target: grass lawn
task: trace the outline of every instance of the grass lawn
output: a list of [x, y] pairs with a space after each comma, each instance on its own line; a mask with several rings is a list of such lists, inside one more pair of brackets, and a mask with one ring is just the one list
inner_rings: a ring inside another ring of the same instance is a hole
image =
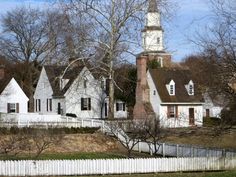
[[236, 149], [236, 143], [235, 139], [236, 135], [236, 129], [227, 130], [223, 130], [218, 133], [218, 135], [216, 131], [214, 128], [206, 127], [201, 128], [195, 127], [193, 128], [185, 128], [171, 129], [168, 135], [161, 141], [179, 144], [190, 144], [198, 146], [222, 148], [231, 149]]
[[[236, 177], [236, 171], [227, 171], [225, 172], [201, 172], [185, 173], [168, 173], [150, 174], [142, 174], [124, 175], [106, 175], [103, 177]], [[88, 177], [86, 176], [80, 176], [83, 177]], [[92, 176], [95, 177], [100, 177], [98, 176]]]

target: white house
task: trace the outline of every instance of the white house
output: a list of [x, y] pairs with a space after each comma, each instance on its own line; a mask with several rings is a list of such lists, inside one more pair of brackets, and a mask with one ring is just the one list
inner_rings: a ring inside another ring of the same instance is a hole
[[[171, 61], [171, 55], [164, 50], [165, 49], [163, 41], [164, 39], [164, 31], [161, 25], [160, 11], [158, 10], [156, 0], [149, 0], [149, 5], [144, 29], [142, 32], [143, 52], [138, 55], [136, 60], [137, 70], [136, 102], [134, 108], [134, 119], [146, 119], [153, 115], [160, 120], [160, 125], [166, 127], [179, 127], [198, 126], [202, 126], [203, 120], [203, 103], [201, 93], [200, 94], [196, 83], [192, 79], [189, 71], [187, 70], [174, 68], [174, 65]], [[148, 62], [157, 61], [160, 63], [160, 68], [152, 69], [149, 67]]]
[[202, 126], [203, 120], [203, 100], [201, 94], [197, 88], [196, 84], [191, 80], [191, 76], [189, 70], [181, 70], [173, 69], [161, 68], [159, 69], [149, 69], [147, 73], [147, 81], [149, 88], [150, 103], [151, 103], [153, 110], [155, 114], [160, 120], [160, 125], [167, 127], [179, 127], [198, 126]]
[[[65, 72], [66, 66], [44, 66], [41, 72], [34, 95], [35, 105], [35, 111], [44, 114], [60, 114], [64, 115], [69, 114], [76, 114], [77, 117], [82, 118], [107, 118], [108, 107], [107, 96], [105, 90], [106, 86], [105, 85], [106, 83], [104, 78], [97, 75], [92, 72], [84, 65], [80, 63], [80, 64], [71, 67]], [[127, 113], [126, 109], [122, 110], [115, 111], [115, 117], [118, 118], [125, 116], [125, 114], [127, 118]]]
[[226, 100], [223, 96], [223, 95], [210, 96], [210, 94], [206, 92], [206, 93], [203, 94], [204, 99], [204, 103], [203, 112], [204, 117], [209, 117], [220, 118], [222, 109], [227, 105], [227, 101]]
[[28, 98], [16, 81], [14, 78], [6, 78], [5, 74], [4, 73], [4, 68], [0, 68], [1, 72], [0, 70], [0, 112], [5, 113], [28, 113], [28, 103], [29, 99]]

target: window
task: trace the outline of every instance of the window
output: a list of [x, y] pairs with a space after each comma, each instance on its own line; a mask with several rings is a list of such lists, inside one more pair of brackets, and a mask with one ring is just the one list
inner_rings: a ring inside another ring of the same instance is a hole
[[49, 112], [50, 111], [51, 113], [52, 109], [52, 99], [47, 99], [47, 111]]
[[125, 111], [125, 103], [123, 103], [119, 102], [121, 103], [116, 103], [116, 111]]
[[153, 95], [156, 95], [156, 90], [154, 90], [153, 93]]
[[169, 84], [166, 85], [167, 91], [168, 89], [169, 95], [173, 96], [171, 95], [175, 95], [175, 83], [172, 79], [169, 83]]
[[192, 83], [190, 86], [189, 84], [189, 95], [194, 95], [194, 87]]
[[84, 88], [87, 88], [87, 80], [84, 80]]
[[208, 109], [206, 109], [206, 117], [210, 117], [210, 110]]
[[163, 67], [163, 58], [162, 57], [158, 57], [158, 61], [160, 65], [160, 67]]
[[187, 85], [185, 85], [185, 86], [189, 95], [194, 95], [194, 84], [192, 80], [191, 79]]
[[19, 103], [8, 103], [7, 105], [8, 113], [19, 113]]
[[157, 44], [160, 44], [160, 37], [157, 37]]
[[172, 106], [168, 106], [167, 109], [167, 117], [170, 118], [177, 118], [178, 116], [178, 106], [176, 106], [170, 105]]
[[103, 79], [101, 82], [101, 88], [104, 89], [105, 89], [105, 81]]
[[81, 98], [81, 110], [91, 110], [91, 98]]
[[174, 93], [174, 85], [170, 85], [170, 95], [173, 95]]
[[41, 100], [40, 99], [36, 99], [35, 105], [36, 109], [36, 112], [40, 112], [41, 110]]

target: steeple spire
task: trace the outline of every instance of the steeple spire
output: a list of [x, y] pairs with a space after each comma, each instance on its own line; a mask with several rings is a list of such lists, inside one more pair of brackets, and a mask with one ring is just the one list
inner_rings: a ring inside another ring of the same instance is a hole
[[150, 13], [154, 12], [158, 12], [157, 3], [157, 1], [155, 0], [149, 0], [148, 12], [152, 12]]
[[144, 29], [142, 30], [143, 42], [143, 48], [145, 52], [162, 51], [164, 50], [163, 41], [163, 30], [161, 24], [161, 17], [160, 12], [157, 5], [157, 0], [148, 0], [149, 4], [148, 9], [148, 11], [146, 15], [146, 21]]

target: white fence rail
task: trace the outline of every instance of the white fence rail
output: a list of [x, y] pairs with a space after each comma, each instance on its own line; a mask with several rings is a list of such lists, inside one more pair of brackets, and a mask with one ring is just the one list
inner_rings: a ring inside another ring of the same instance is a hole
[[0, 176], [29, 176], [62, 175], [90, 175], [121, 174], [150, 173], [167, 172], [194, 171], [202, 171], [227, 170], [231, 170], [236, 168], [236, 159], [222, 158], [157, 158], [151, 158], [147, 159], [129, 159], [95, 160], [52, 160], [34, 161], [30, 160], [26, 161], [0, 161]]
[[52, 114], [45, 115], [36, 113], [20, 114], [12, 114], [0, 113], [0, 118], [1, 122], [0, 123], [0, 127], [10, 127], [14, 126], [21, 127], [42, 127], [40, 128], [56, 127], [102, 127], [104, 126], [104, 122], [103, 120], [89, 119], [82, 119], [64, 116]]

